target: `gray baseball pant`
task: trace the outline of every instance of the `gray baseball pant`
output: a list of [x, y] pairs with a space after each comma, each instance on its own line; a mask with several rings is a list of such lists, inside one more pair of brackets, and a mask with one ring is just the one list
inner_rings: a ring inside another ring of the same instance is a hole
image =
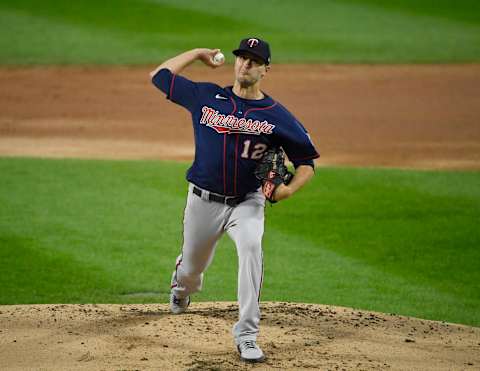
[[260, 312], [259, 305], [259, 299], [263, 276], [263, 265], [262, 240], [264, 229], [264, 216], [265, 198], [260, 189], [247, 195], [246, 200], [234, 207], [205, 199], [207, 192], [202, 192], [202, 198], [193, 193], [193, 184], [189, 184], [189, 188], [184, 217], [184, 239], [182, 253], [177, 259], [177, 264], [172, 279], [172, 293], [179, 298], [183, 298], [201, 290], [204, 272], [212, 261], [217, 243], [225, 230], [236, 246], [238, 258], [238, 286], [239, 320], [233, 327], [233, 334], [237, 344], [245, 340], [255, 340], [259, 331]]

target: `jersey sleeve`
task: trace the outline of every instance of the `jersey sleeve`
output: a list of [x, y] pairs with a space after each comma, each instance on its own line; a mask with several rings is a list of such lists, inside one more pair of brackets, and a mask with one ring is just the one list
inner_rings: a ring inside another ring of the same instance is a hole
[[166, 94], [166, 98], [177, 104], [183, 106], [191, 112], [195, 109], [198, 99], [198, 84], [182, 76], [174, 74], [168, 69], [164, 68], [157, 72], [152, 78], [152, 83], [161, 91]]
[[311, 140], [310, 136], [304, 127], [294, 116], [289, 113], [287, 116], [288, 120], [284, 128], [280, 133], [280, 144], [287, 155], [289, 160], [292, 162], [295, 168], [301, 165], [308, 165], [314, 167], [314, 159], [320, 156]]

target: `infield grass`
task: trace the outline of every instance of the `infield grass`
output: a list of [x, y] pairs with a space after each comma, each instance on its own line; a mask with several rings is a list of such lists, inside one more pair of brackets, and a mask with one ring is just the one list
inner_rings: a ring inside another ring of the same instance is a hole
[[1, 0], [0, 6], [0, 64], [158, 64], [166, 58], [195, 47], [218, 47], [226, 51], [227, 61], [232, 62], [231, 51], [242, 37], [259, 36], [271, 41], [274, 62], [395, 63], [415, 62], [420, 63], [471, 62], [480, 61], [480, 2], [473, 0], [305, 0], [293, 1], [269, 0], [263, 1], [245, 0], [241, 2], [208, 0], [197, 1], [177, 0], [84, 0], [80, 1], [36, 0]]
[[[265, 273], [262, 300], [275, 300], [332, 304], [480, 326], [480, 172], [415, 171], [378, 169], [318, 168], [315, 179], [293, 198], [267, 208], [266, 231], [264, 239]], [[185, 164], [149, 161], [105, 161], [18, 159], [2, 158], [0, 162], [0, 304], [43, 303], [112, 303], [167, 302], [171, 275], [182, 240], [182, 216], [186, 197]], [[204, 290], [193, 298], [197, 301], [236, 300], [236, 280], [237, 260], [234, 246], [226, 236], [221, 241], [213, 263], [206, 274]]]

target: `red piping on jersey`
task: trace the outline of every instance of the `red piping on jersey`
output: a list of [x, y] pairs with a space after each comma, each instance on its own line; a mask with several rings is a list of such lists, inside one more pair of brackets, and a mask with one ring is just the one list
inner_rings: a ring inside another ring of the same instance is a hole
[[[182, 255], [178, 262], [177, 263], [175, 267], [175, 282], [176, 280], [178, 267], [179, 267], [183, 259], [183, 248], [182, 251]], [[178, 285], [179, 284], [175, 283], [171, 285], [171, 288], [174, 288], [178, 286]]]
[[238, 150], [238, 146], [239, 136], [237, 132], [236, 136], [235, 149], [235, 161], [234, 180], [234, 194], [236, 197], [237, 193], [237, 166]]
[[[226, 149], [226, 145], [227, 133], [225, 133], [224, 136], [224, 166], [223, 170], [224, 174], [223, 173], [224, 185], [224, 195], [227, 195], [226, 186], [226, 170], [227, 166]], [[230, 99], [232, 103], [233, 107], [233, 109], [230, 115], [234, 114], [237, 108], [235, 100], [230, 96]], [[236, 161], [235, 163], [235, 184], [234, 182], [235, 193], [236, 195]], [[238, 135], [237, 138], [238, 140]], [[236, 154], [235, 157], [236, 159]]]
[[233, 111], [229, 114], [232, 115], [236, 110], [237, 109], [235, 100], [230, 96], [230, 99], [232, 103], [234, 108], [233, 107]]
[[223, 160], [224, 166], [223, 171], [224, 189], [224, 195], [226, 195], [226, 138], [227, 134], [225, 132], [224, 137], [224, 156]]
[[257, 300], [259, 304], [260, 300], [261, 292], [263, 284], [264, 269], [263, 252], [264, 251], [261, 251], [262, 267], [261, 279], [260, 284], [258, 296]]
[[245, 113], [243, 117], [246, 118], [247, 114], [252, 111], [263, 110], [267, 110], [272, 108], [277, 105], [277, 102], [273, 102], [275, 103], [271, 105], [271, 106], [255, 108], [248, 109]]
[[183, 259], [183, 255], [182, 258], [181, 257], [176, 265], [175, 269], [179, 268], [178, 267], [181, 263]]
[[173, 73], [171, 82], [170, 87], [169, 94], [169, 98], [172, 99], [172, 94], [174, 85], [174, 81], [176, 76], [176, 74], [174, 74]]
[[[178, 268], [182, 262], [183, 260], [183, 247], [185, 240], [185, 233], [183, 233], [182, 238], [183, 238], [182, 247], [181, 253], [176, 264], [175, 268], [175, 272], [174, 279], [175, 283], [171, 284], [171, 288], [174, 288], [178, 286], [177, 282], [176, 284], [177, 278]], [[186, 204], [184, 210], [183, 214], [183, 218], [185, 218], [185, 215], [187, 206]]]

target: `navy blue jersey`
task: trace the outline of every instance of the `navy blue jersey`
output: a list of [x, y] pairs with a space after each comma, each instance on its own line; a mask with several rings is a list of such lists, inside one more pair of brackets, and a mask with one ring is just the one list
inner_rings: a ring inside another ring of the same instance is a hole
[[206, 190], [227, 196], [239, 196], [256, 190], [260, 185], [254, 174], [254, 169], [266, 150], [273, 146], [281, 146], [295, 167], [304, 164], [313, 166], [313, 159], [319, 156], [302, 124], [284, 107], [267, 95], [261, 100], [242, 99], [234, 94], [231, 86], [223, 88], [213, 83], [194, 82], [182, 76], [173, 74], [169, 69], [162, 69], [152, 79], [153, 84], [167, 95], [167, 98], [189, 110], [192, 116], [195, 142], [195, 159], [187, 174], [187, 180]]

